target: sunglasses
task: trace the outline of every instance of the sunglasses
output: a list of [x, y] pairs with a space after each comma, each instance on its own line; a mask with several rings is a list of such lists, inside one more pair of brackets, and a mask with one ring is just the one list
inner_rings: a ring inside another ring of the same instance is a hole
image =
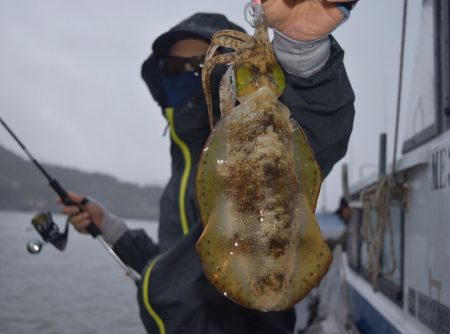
[[[160, 60], [160, 68], [161, 74], [169, 76], [177, 75], [181, 74], [186, 71], [193, 71], [196, 75], [200, 75], [202, 70], [205, 58], [205, 55], [200, 55], [198, 56], [190, 57], [186, 57], [168, 56]], [[190, 65], [191, 69], [186, 66], [186, 63]]]

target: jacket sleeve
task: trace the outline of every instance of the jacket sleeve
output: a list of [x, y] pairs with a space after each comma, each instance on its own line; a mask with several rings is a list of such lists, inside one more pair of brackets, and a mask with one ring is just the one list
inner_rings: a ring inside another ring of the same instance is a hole
[[135, 230], [127, 230], [114, 244], [113, 248], [122, 261], [124, 262], [136, 271], [136, 272], [141, 273], [143, 269], [150, 259], [157, 255], [159, 251], [158, 247], [146, 233], [143, 229], [139, 229]]
[[113, 249], [122, 261], [139, 273], [141, 272], [149, 259], [157, 255], [159, 251], [158, 246], [148, 236], [143, 229], [129, 230], [125, 222], [120, 218], [107, 211], [100, 203], [95, 202], [102, 207], [104, 212], [101, 227], [103, 237], [106, 242], [113, 246]]
[[343, 61], [344, 52], [334, 38], [330, 35], [330, 55], [324, 66], [316, 73], [309, 77], [301, 77], [285, 72], [286, 80], [286, 88], [281, 100], [290, 110], [293, 117], [302, 127], [309, 143], [314, 151], [316, 159], [320, 166], [324, 177], [328, 175], [335, 163], [345, 155], [353, 125], [354, 113], [354, 93], [346, 73]]

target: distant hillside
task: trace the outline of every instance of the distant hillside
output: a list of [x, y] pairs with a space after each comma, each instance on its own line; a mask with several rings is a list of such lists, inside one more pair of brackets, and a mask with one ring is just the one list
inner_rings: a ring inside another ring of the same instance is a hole
[[[49, 165], [42, 163], [42, 165], [51, 176], [58, 180], [65, 189], [92, 196], [101, 202], [108, 210], [117, 215], [124, 218], [147, 219], [154, 220], [158, 219], [159, 204], [162, 188], [155, 186], [140, 186], [130, 183], [121, 182], [108, 175], [97, 173], [87, 173], [78, 170]], [[38, 212], [48, 210], [59, 214], [61, 208], [55, 202], [57, 195], [49, 186], [46, 179], [33, 163], [20, 157], [0, 146], [0, 210], [14, 210]]]

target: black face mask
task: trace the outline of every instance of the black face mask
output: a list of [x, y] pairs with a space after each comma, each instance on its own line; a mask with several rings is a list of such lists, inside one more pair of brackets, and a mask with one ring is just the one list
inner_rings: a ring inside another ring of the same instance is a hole
[[[210, 131], [208, 115], [205, 98], [201, 84], [201, 77], [193, 77], [192, 72], [187, 72], [188, 74], [171, 79], [165, 80], [164, 85], [166, 92], [167, 108], [173, 108], [173, 125], [176, 132], [181, 138], [187, 140], [196, 138], [204, 144]], [[211, 88], [213, 102], [214, 118], [216, 122], [220, 119], [219, 100], [219, 90], [220, 80], [227, 68], [224, 64], [214, 69], [211, 79]]]
[[165, 116], [175, 132], [184, 141], [191, 141], [188, 139], [197, 138], [197, 133], [209, 133], [209, 124], [205, 99], [203, 94], [197, 94], [187, 99], [184, 104], [177, 108], [169, 107], [165, 109]]
[[202, 85], [201, 76], [197, 73], [193, 71], [185, 71], [180, 74], [171, 76], [163, 77], [162, 82], [166, 95], [167, 107], [171, 107], [175, 109], [178, 109], [184, 105], [190, 98], [199, 94], [202, 92]]

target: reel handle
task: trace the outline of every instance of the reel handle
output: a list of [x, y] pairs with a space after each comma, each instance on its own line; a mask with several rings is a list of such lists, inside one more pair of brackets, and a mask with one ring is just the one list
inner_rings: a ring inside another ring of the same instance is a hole
[[[79, 208], [80, 212], [84, 211], [82, 207], [82, 205], [84, 205], [88, 203], [88, 199], [84, 198], [80, 205], [71, 201], [66, 191], [65, 190], [59, 183], [56, 179], [51, 179], [49, 183], [49, 184], [55, 191], [59, 196], [65, 205], [72, 206], [76, 206]], [[100, 235], [101, 233], [100, 229], [92, 222], [86, 228], [90, 235], [95, 238], [96, 237]]]

